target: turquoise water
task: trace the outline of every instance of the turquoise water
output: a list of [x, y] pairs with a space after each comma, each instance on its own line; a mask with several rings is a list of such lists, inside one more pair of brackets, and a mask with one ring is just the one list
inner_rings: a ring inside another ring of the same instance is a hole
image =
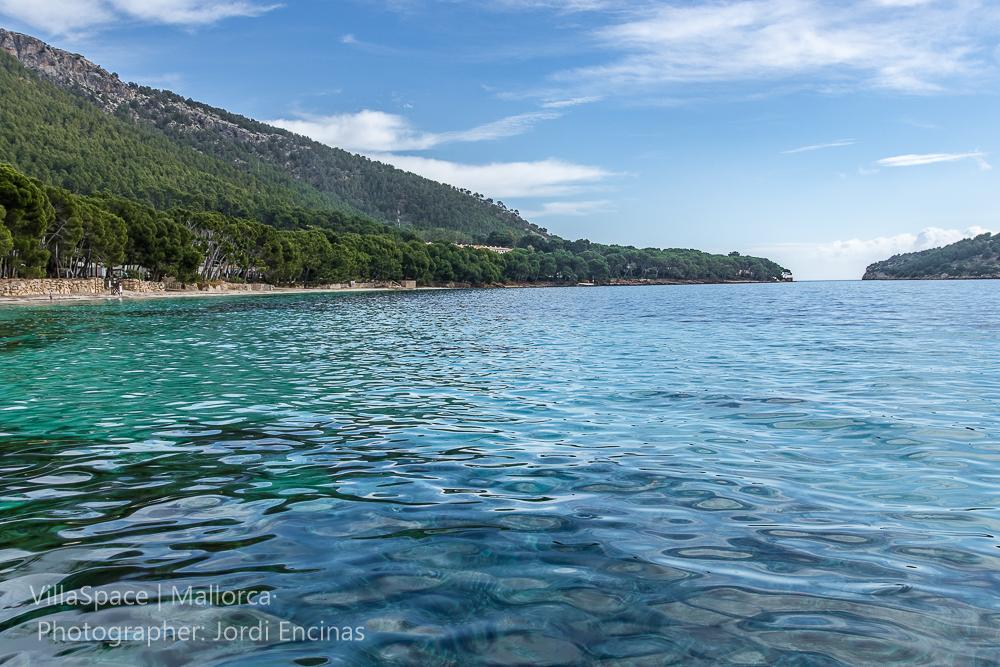
[[[1000, 283], [978, 281], [497, 290], [193, 299], [0, 309], [0, 664], [286, 664], [316, 665], [627, 664], [996, 664], [1000, 656], [1000, 511]], [[163, 622], [206, 626], [206, 636], [185, 641], [75, 642], [38, 634], [40, 623], [139, 628]], [[34, 602], [31, 591], [62, 583], [68, 591], [147, 592], [157, 604], [110, 600], [96, 609], [64, 599]], [[179, 596], [209, 587], [256, 593], [255, 605], [195, 604]], [[304, 628], [337, 627], [340, 635], [287, 642], [278, 635], [282, 622]], [[228, 629], [267, 627], [269, 636], [214, 639], [218, 624]]]

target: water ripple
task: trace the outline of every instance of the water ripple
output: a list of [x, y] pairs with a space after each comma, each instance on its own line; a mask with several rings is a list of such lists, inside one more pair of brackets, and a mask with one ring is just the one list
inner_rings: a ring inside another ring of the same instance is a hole
[[[478, 291], [189, 300], [0, 309], [0, 447], [0, 663], [135, 664], [735, 664], [996, 664], [1000, 659], [1000, 511], [1000, 318], [992, 282], [869, 284], [868, 283]], [[143, 644], [58, 643], [34, 635], [39, 620], [99, 624], [182, 622], [245, 628], [282, 623], [366, 627], [365, 641], [234, 641]], [[171, 591], [155, 606], [111, 605], [96, 609], [32, 602], [31, 590], [60, 583], [68, 589], [172, 591], [191, 586], [274, 592], [267, 607], [187, 604]]]

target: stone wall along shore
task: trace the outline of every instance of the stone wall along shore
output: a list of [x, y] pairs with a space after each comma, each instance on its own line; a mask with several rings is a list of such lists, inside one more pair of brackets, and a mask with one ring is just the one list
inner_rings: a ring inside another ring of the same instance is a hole
[[126, 279], [122, 281], [122, 289], [126, 292], [144, 293], [161, 292], [165, 291], [165, 286], [163, 282], [146, 281], [135, 279]]
[[106, 293], [103, 278], [90, 278], [87, 279], [0, 279], [0, 296], [11, 297], [23, 297], [56, 295], [60, 296], [69, 295], [98, 295]]
[[264, 283], [238, 283], [220, 282], [204, 283], [200, 284], [194, 283], [189, 283], [183, 284], [171, 279], [166, 283], [161, 283], [160, 289], [171, 292], [208, 293], [247, 292], [265, 292], [272, 291], [276, 288], [272, 285]]
[[[103, 278], [64, 279], [60, 278], [47, 278], [45, 279], [0, 279], [0, 297], [79, 296], [95, 296], [110, 295], [110, 290], [106, 288]], [[136, 280], [123, 280], [123, 289], [128, 292], [150, 293], [164, 291], [164, 283]]]
[[[104, 278], [68, 279], [45, 278], [47, 279], [0, 279], [0, 297], [90, 296], [111, 296], [111, 291], [105, 285]], [[165, 282], [158, 282], [133, 279], [126, 279], [121, 282], [125, 294], [162, 293], [176, 292], [201, 293], [267, 292], [276, 290], [275, 286], [264, 283], [238, 283], [216, 282], [205, 284], [182, 284], [172, 280]], [[405, 280], [400, 282], [388, 281], [337, 283], [313, 286], [314, 289], [338, 290], [383, 288], [396, 289], [416, 289], [416, 281]]]

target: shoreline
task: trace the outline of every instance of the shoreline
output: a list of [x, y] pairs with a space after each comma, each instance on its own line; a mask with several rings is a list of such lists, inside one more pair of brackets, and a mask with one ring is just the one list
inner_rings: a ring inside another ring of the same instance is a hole
[[62, 294], [19, 296], [0, 296], [0, 308], [5, 306], [58, 304], [62, 305], [99, 303], [113, 301], [134, 301], [181, 298], [275, 296], [284, 295], [336, 293], [399, 292], [430, 291], [461, 289], [525, 289], [579, 287], [635, 287], [701, 285], [772, 284], [782, 284], [777, 282], [763, 281], [677, 281], [615, 283], [594, 285], [589, 284], [541, 283], [514, 283], [477, 286], [461, 284], [446, 286], [424, 286], [413, 288], [385, 287], [348, 287], [340, 288], [318, 287], [275, 287], [269, 290], [191, 291], [125, 291], [120, 297], [109, 294]]
[[59, 304], [63, 305], [77, 303], [81, 304], [114, 301], [133, 301], [180, 298], [229, 297], [242, 297], [322, 293], [402, 292], [448, 289], [437, 287], [421, 287], [410, 289], [383, 287], [333, 288], [275, 288], [270, 290], [194, 291], [160, 291], [134, 292], [126, 291], [120, 296], [114, 296], [109, 293], [97, 295], [83, 294], [63, 294], [20, 296], [0, 296], [0, 306]]
[[902, 281], [956, 281], [979, 280], [1000, 280], [1000, 275], [978, 276], [934, 276], [912, 277], [890, 277], [886, 276], [876, 277], [868, 277], [869, 273], [861, 278], [862, 281], [871, 282], [876, 282], [881, 281], [885, 282]]

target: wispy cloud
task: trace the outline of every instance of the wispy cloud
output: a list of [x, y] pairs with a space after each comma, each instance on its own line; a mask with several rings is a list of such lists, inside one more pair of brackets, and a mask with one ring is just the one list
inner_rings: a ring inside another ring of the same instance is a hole
[[539, 122], [557, 119], [562, 115], [552, 111], [538, 111], [513, 115], [466, 130], [440, 133], [433, 135], [440, 143], [488, 141], [519, 135], [531, 130]]
[[912, 7], [930, 4], [936, 0], [875, 0], [876, 4], [888, 7]]
[[[525, 133], [541, 122], [560, 117], [557, 111], [539, 111], [513, 115], [464, 130], [437, 132], [427, 132], [416, 129], [404, 116], [373, 110], [365, 110], [356, 113], [266, 121], [271, 124], [314, 139], [325, 144], [362, 153], [372, 158], [437, 181], [465, 188], [497, 198], [519, 198], [549, 197], [577, 193], [614, 175], [602, 168], [555, 159], [469, 164], [400, 153], [411, 151], [424, 151], [449, 143], [478, 142], [495, 140]], [[550, 207], [547, 212], [554, 214], [555, 210]]]
[[849, 146], [856, 144], [856, 140], [852, 139], [844, 139], [826, 143], [824, 143], [807, 145], [782, 151], [781, 154], [794, 154], [819, 150], [838, 147]]
[[583, 96], [564, 99], [559, 99], [544, 101], [541, 106], [546, 109], [559, 109], [573, 107], [598, 102], [603, 98], [597, 96]]
[[935, 92], [961, 80], [996, 72], [996, 64], [989, 54], [995, 45], [993, 28], [1000, 24], [1000, 12], [994, 4], [972, 0], [963, 2], [917, 2], [913, 0], [854, 0], [838, 3], [809, 0], [723, 0], [716, 2], [651, 2], [631, 12], [627, 19], [599, 28], [593, 36], [598, 46], [619, 55], [606, 63], [558, 73], [554, 81], [583, 94], [605, 94], [685, 85], [742, 82], [795, 84], [822, 91], [877, 88], [914, 93]]
[[947, 245], [965, 238], [973, 237], [992, 230], [976, 226], [962, 230], [933, 227], [928, 227], [917, 233], [908, 233], [864, 239], [857, 238], [821, 243], [788, 243], [756, 246], [749, 251], [765, 255], [792, 270], [797, 279], [859, 279], [869, 264], [903, 253], [914, 252]]
[[938, 163], [953, 162], [965, 160], [971, 160], [977, 163], [980, 169], [989, 170], [993, 168], [986, 160], [987, 154], [981, 151], [973, 151], [975, 152], [955, 153], [906, 154], [879, 159], [876, 164], [886, 167], [908, 167], [929, 165]]
[[[454, 4], [464, 2], [477, 8], [494, 11], [553, 11], [566, 14], [581, 12], [587, 12], [626, 7], [631, 0], [438, 0], [439, 2]], [[426, 8], [430, 0], [382, 0], [387, 9], [400, 13], [411, 14]]]
[[135, 74], [130, 76], [130, 80], [140, 84], [155, 88], [170, 89], [176, 89], [182, 85], [185, 79], [182, 73], [175, 72], [168, 72], [159, 74]]
[[622, 6], [622, 0], [492, 0], [484, 4], [489, 4], [496, 8], [516, 10], [554, 10], [564, 12], [578, 12], [602, 10]]
[[64, 34], [126, 21], [193, 26], [210, 24], [229, 18], [258, 16], [278, 8], [280, 4], [265, 4], [250, 0], [0, 0], [0, 15], [19, 21], [49, 34]]
[[48, 2], [33, 0], [0, 0], [0, 16], [15, 20], [53, 34], [61, 34], [97, 25], [111, 22], [115, 17], [115, 11], [105, 3], [95, 0], [52, 0]]
[[281, 4], [263, 4], [251, 1], [239, 0], [108, 0], [108, 4], [131, 17], [153, 22], [183, 25], [197, 25], [213, 23], [225, 19], [237, 17], [251, 17], [258, 16], [278, 8]]
[[584, 201], [561, 201], [545, 202], [538, 208], [521, 212], [527, 219], [532, 219], [555, 216], [582, 216], [597, 213], [613, 211], [613, 203], [609, 200], [586, 200]]
[[346, 46], [375, 55], [388, 56], [398, 56], [404, 54], [405, 50], [398, 47], [365, 40], [362, 39], [353, 33], [346, 33], [340, 37], [340, 43]]
[[464, 130], [440, 132], [426, 132], [415, 129], [406, 117], [375, 110], [363, 110], [356, 113], [269, 120], [270, 124], [314, 139], [325, 144], [359, 152], [387, 152], [427, 150], [444, 144], [489, 141], [518, 135], [527, 132], [540, 122], [559, 118], [559, 113], [552, 111], [542, 111], [517, 114]]
[[497, 162], [485, 164], [467, 164], [416, 156], [389, 154], [372, 154], [372, 158], [437, 181], [483, 193], [495, 198], [528, 198], [557, 196], [577, 193], [615, 175], [599, 167], [584, 165], [556, 159], [515, 162]]

